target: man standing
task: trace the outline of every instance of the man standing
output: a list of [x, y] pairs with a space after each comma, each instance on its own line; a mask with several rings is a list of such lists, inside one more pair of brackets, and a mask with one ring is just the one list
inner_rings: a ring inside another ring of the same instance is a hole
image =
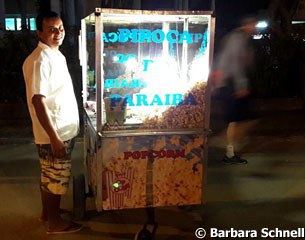
[[62, 219], [60, 215], [60, 206], [61, 196], [67, 192], [71, 173], [71, 154], [74, 144], [74, 139], [77, 135], [79, 130], [79, 119], [78, 108], [73, 88], [72, 81], [67, 66], [66, 59], [59, 50], [65, 36], [65, 32], [62, 20], [56, 12], [45, 12], [37, 16], [36, 20], [37, 32], [39, 39], [38, 47], [28, 56], [23, 65], [23, 73], [26, 84], [27, 98], [27, 102], [31, 118], [35, 142], [37, 146], [41, 169], [41, 175], [40, 186], [42, 205], [42, 211], [41, 220], [48, 222], [47, 234], [51, 234], [70, 233], [79, 231], [82, 227], [81, 225], [73, 222]]
[[218, 68], [221, 73], [219, 78], [216, 82], [217, 87], [219, 90], [218, 92], [224, 103], [224, 109], [226, 114], [228, 125], [226, 133], [227, 144], [226, 149], [226, 153], [222, 161], [227, 164], [246, 164], [247, 160], [241, 158], [235, 154], [235, 144], [244, 137], [245, 137], [250, 128], [252, 128], [256, 122], [251, 113], [250, 104], [251, 100], [250, 97], [249, 74], [254, 63], [254, 50], [251, 46], [250, 41], [250, 37], [255, 33], [256, 29], [257, 19], [254, 17], [247, 17], [242, 21], [241, 26], [233, 31], [226, 37], [219, 56]]

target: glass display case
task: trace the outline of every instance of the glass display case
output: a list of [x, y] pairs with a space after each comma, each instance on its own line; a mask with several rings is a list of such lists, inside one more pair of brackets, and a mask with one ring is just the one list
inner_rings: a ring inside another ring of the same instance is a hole
[[210, 15], [203, 15], [199, 12], [160, 12], [117, 10], [109, 11], [101, 10], [83, 19], [82, 31], [84, 42], [82, 47], [84, 63], [83, 67], [84, 87], [84, 104], [89, 116], [95, 118], [95, 127], [97, 131], [147, 129], [182, 129], [203, 128], [205, 117], [205, 90], [209, 73], [211, 53], [210, 40], [211, 36]]
[[209, 88], [208, 79], [213, 55], [214, 19], [211, 12], [193, 11], [153, 11], [106, 9], [97, 9], [94, 13], [83, 19], [80, 40], [80, 52], [83, 80], [83, 102], [84, 108], [86, 181], [97, 199], [97, 209], [101, 210], [158, 206], [201, 204], [204, 200], [204, 182], [207, 148], [207, 138], [209, 131]]

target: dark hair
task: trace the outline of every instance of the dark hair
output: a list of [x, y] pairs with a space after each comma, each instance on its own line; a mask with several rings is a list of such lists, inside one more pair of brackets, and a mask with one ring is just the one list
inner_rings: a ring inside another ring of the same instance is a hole
[[59, 16], [56, 12], [50, 11], [44, 11], [46, 12], [41, 12], [41, 13], [37, 15], [36, 20], [36, 25], [37, 31], [38, 29], [41, 33], [43, 30], [42, 24], [44, 19], [53, 18], [58, 18]]

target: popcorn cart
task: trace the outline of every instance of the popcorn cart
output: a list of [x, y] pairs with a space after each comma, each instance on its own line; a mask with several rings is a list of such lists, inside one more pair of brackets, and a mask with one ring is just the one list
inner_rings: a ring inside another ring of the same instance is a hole
[[[85, 174], [74, 178], [74, 210], [80, 214], [84, 213], [84, 201], [86, 194], [91, 193], [96, 200], [97, 211], [134, 208], [152, 209], [161, 206], [178, 206], [203, 204], [205, 200], [205, 182], [207, 162], [207, 139], [209, 132], [209, 88], [208, 79], [213, 53], [214, 31], [214, 19], [211, 12], [195, 11], [154, 11], [107, 9], [99, 9], [82, 20], [80, 39], [80, 56], [82, 68], [83, 84]], [[151, 220], [154, 214], [149, 214]]]

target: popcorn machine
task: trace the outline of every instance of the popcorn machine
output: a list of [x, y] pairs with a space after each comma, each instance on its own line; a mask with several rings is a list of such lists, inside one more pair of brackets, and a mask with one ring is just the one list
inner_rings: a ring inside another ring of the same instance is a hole
[[[208, 78], [213, 55], [214, 19], [211, 12], [195, 11], [158, 11], [103, 9], [98, 8], [95, 12], [83, 19], [80, 38], [80, 56], [82, 68], [83, 84], [85, 167], [85, 187], [96, 199], [97, 211], [132, 208], [147, 208], [163, 206], [177, 206], [203, 204], [205, 199], [204, 193], [207, 162], [207, 139], [209, 132], [209, 89]], [[76, 190], [75, 201], [79, 202], [80, 192]]]

